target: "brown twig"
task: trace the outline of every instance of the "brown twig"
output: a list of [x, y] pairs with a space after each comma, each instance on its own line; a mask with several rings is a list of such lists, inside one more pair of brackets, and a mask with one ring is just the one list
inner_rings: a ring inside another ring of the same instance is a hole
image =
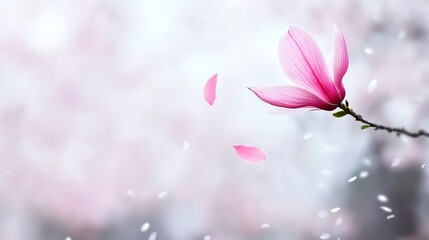
[[429, 133], [423, 130], [420, 130], [416, 132], [411, 132], [407, 130], [404, 128], [394, 128], [386, 126], [373, 123], [366, 120], [360, 115], [355, 112], [345, 104], [341, 103], [338, 107], [342, 109], [344, 113], [352, 116], [356, 119], [355, 120], [363, 123], [368, 126], [364, 127], [367, 128], [372, 128], [375, 130], [384, 130], [390, 133], [395, 133], [399, 136], [402, 134], [415, 138], [422, 136], [429, 137]]

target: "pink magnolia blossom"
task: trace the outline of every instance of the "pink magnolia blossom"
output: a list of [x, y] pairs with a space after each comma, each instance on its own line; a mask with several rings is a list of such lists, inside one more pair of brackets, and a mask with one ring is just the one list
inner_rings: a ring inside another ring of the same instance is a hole
[[262, 100], [272, 105], [285, 108], [303, 108], [320, 109], [330, 111], [335, 109], [344, 100], [346, 93], [342, 81], [343, 77], [348, 69], [348, 54], [344, 35], [337, 25], [334, 26], [335, 38], [335, 50], [334, 57], [333, 76], [330, 76], [325, 60], [320, 49], [314, 39], [303, 30], [297, 27], [290, 27], [288, 31], [282, 38], [279, 45], [279, 55], [281, 67], [286, 74], [297, 86], [280, 86], [249, 88], [252, 91]]

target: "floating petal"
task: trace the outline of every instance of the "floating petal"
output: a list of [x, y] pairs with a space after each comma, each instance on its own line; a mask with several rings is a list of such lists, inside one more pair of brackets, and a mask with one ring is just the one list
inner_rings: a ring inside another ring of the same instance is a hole
[[348, 179], [349, 184], [351, 182], [354, 182], [357, 178], [357, 176], [353, 176], [355, 177], [351, 177], [350, 179]]
[[218, 74], [216, 74], [209, 78], [209, 79], [206, 83], [204, 90], [204, 96], [207, 102], [212, 106], [216, 98], [216, 90], [217, 80]]
[[263, 151], [256, 147], [251, 146], [237, 145], [235, 146], [233, 146], [237, 153], [240, 157], [243, 160], [247, 162], [254, 163], [256, 163], [266, 160], [266, 155]]
[[331, 213], [335, 213], [339, 211], [341, 208], [339, 207], [335, 208], [334, 208], [330, 210]]
[[376, 88], [378, 84], [377, 80], [375, 79], [373, 79], [368, 86], [368, 93], [372, 93]]
[[388, 202], [388, 200], [387, 196], [383, 195], [384, 194], [379, 194], [377, 197], [378, 201], [383, 202], [383, 203]]
[[384, 206], [380, 206], [381, 209], [386, 212], [391, 213], [392, 211], [392, 209], [388, 207]]
[[330, 239], [330, 234], [326, 233], [325, 233], [321, 235], [320, 238], [321, 239], [323, 240]]
[[150, 227], [150, 224], [146, 222], [147, 223], [145, 223], [141, 226], [140, 231], [143, 232], [147, 231]]
[[148, 240], [156, 240], [157, 236], [157, 232], [152, 232], [149, 237]]

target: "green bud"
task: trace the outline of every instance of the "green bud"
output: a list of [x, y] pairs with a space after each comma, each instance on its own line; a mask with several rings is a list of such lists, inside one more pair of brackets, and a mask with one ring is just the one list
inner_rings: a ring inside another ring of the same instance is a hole
[[361, 131], [362, 130], [372, 127], [369, 125], [362, 125], [361, 127]]
[[342, 111], [340, 111], [333, 113], [333, 116], [337, 118], [340, 118], [345, 116], [348, 114], [346, 112], [341, 110]]

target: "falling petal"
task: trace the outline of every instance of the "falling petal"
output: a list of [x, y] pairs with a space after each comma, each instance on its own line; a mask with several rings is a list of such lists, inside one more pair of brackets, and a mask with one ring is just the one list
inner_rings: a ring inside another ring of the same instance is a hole
[[376, 88], [378, 84], [378, 81], [375, 79], [374, 79], [369, 83], [368, 88], [368, 93], [372, 93]]
[[156, 240], [157, 236], [157, 232], [152, 232], [149, 237], [148, 240]]
[[66, 237], [66, 239], [64, 240], [72, 240], [72, 238], [70, 237]]
[[204, 90], [204, 96], [207, 102], [211, 105], [213, 105], [214, 102], [216, 97], [216, 90], [217, 78], [218, 74], [216, 74], [209, 78], [209, 79], [206, 83]]
[[204, 237], [204, 240], [211, 240], [211, 236], [207, 235]]
[[141, 227], [140, 231], [143, 232], [147, 231], [150, 227], [150, 224], [146, 222], [147, 223], [144, 223]]
[[261, 228], [268, 228], [271, 226], [268, 224], [263, 224], [262, 223]]
[[369, 173], [368, 171], [362, 171], [359, 173], [359, 177], [361, 178], [365, 178], [368, 177]]
[[243, 160], [247, 162], [253, 163], [257, 163], [266, 159], [266, 155], [263, 151], [256, 147], [240, 145], [235, 145], [237, 146], [233, 146], [237, 153], [240, 157]]
[[387, 196], [383, 195], [384, 194], [379, 194], [377, 197], [378, 201], [383, 202], [383, 203], [388, 202], [388, 200]]
[[320, 238], [321, 239], [323, 240], [330, 239], [330, 234], [326, 233], [325, 233], [321, 235]]
[[339, 211], [341, 208], [337, 207], [338, 208], [334, 208], [330, 210], [331, 213], [335, 213]]
[[392, 211], [392, 209], [388, 207], [384, 206], [380, 206], [381, 209], [386, 212], [391, 213]]
[[161, 199], [167, 196], [168, 195], [167, 192], [163, 191], [158, 194], [158, 199]]
[[357, 178], [357, 176], [355, 176], [351, 178], [348, 180], [349, 183], [355, 181]]
[[385, 218], [389, 220], [390, 219], [394, 218], [396, 216], [392, 214], [390, 215], [389, 215]]
[[425, 168], [425, 164], [422, 164], [421, 168]]

